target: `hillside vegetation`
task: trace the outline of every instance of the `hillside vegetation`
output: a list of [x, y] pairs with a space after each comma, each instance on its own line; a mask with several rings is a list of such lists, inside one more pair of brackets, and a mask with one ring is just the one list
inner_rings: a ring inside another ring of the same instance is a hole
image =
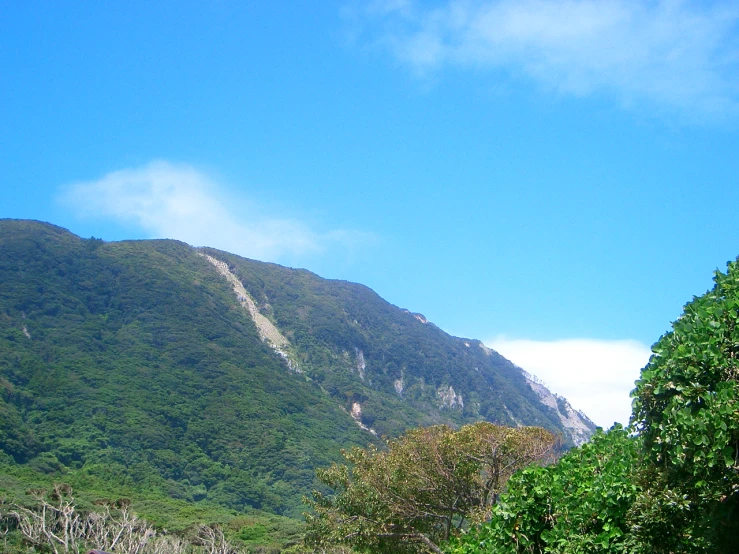
[[[563, 434], [567, 442], [573, 440], [557, 412], [544, 404], [528, 383], [521, 369], [477, 340], [452, 337], [421, 316], [391, 305], [366, 286], [348, 282], [323, 279], [309, 272], [250, 260], [212, 249], [202, 250], [227, 263], [265, 315], [270, 318], [290, 341], [297, 366], [349, 411], [356, 402], [361, 410], [361, 422], [381, 435], [396, 436], [410, 427], [440, 423], [465, 424], [481, 419], [501, 424], [538, 425]], [[583, 418], [593, 432], [595, 426]]]
[[[111, 535], [128, 513], [128, 498], [154, 531], [146, 553], [183, 544], [182, 552], [304, 552], [412, 552], [558, 554], [736, 552], [739, 543], [739, 260], [716, 274], [714, 289], [686, 304], [683, 314], [653, 347], [654, 354], [636, 384], [632, 429], [615, 426], [549, 463], [559, 438], [575, 442], [571, 429], [562, 428], [562, 414], [541, 393], [518, 368], [477, 341], [450, 337], [418, 315], [392, 306], [362, 285], [324, 280], [312, 274], [171, 241], [106, 242], [76, 237], [65, 230], [37, 222], [1, 221], [0, 226], [0, 494], [0, 518], [12, 528], [6, 548], [47, 547], [19, 527], [57, 502], [63, 507], [71, 484], [79, 493], [80, 522], [112, 518], [95, 532]], [[283, 516], [299, 516], [302, 496], [310, 496], [308, 526]], [[82, 532], [78, 544], [95, 544]]]
[[[171, 240], [109, 242], [80, 238], [50, 223], [0, 219], [0, 462], [3, 466], [0, 490], [13, 496], [27, 483], [48, 487], [61, 480], [73, 484], [80, 498], [132, 496], [144, 516], [159, 522], [164, 514], [180, 513], [177, 501], [201, 510], [233, 510], [301, 517], [303, 496], [326, 488], [315, 478], [315, 469], [341, 460], [340, 449], [382, 443], [380, 436], [394, 437], [417, 425], [470, 423], [482, 419], [501, 424], [540, 425], [573, 441], [557, 410], [542, 403], [519, 368], [477, 341], [451, 337], [418, 315], [391, 305], [365, 286], [323, 279], [309, 272], [246, 259], [213, 249], [199, 249]], [[279, 346], [261, 336], [245, 299], [207, 257], [222, 262], [244, 291], [260, 317], [274, 327], [284, 340]], [[194, 518], [171, 516], [166, 525], [183, 525]], [[586, 433], [593, 425], [583, 418]]]
[[173, 498], [209, 501], [241, 510], [247, 506], [298, 516], [301, 495], [314, 486], [314, 468], [334, 460], [340, 445], [366, 444], [372, 437], [361, 431], [341, 408], [311, 382], [286, 368], [260, 340], [249, 316], [235, 306], [230, 288], [190, 246], [172, 241], [129, 242], [106, 244], [96, 240], [82, 240], [58, 228], [31, 223], [5, 222], [0, 233], [0, 269], [3, 285], [0, 291], [0, 373], [2, 388], [0, 434], [6, 459], [47, 473], [79, 468], [93, 475], [144, 484], [153, 479]]

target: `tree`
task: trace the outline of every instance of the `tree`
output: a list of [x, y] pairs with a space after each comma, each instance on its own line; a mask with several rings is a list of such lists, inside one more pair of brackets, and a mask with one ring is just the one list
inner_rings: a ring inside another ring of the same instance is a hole
[[567, 552], [573, 554], [616, 553], [634, 552], [634, 541], [630, 533], [629, 512], [640, 491], [633, 478], [638, 465], [639, 453], [638, 441], [619, 425], [607, 432], [599, 429], [589, 443], [570, 451], [555, 464], [544, 467], [532, 466], [524, 469], [509, 479], [507, 491], [493, 510], [490, 521], [456, 540], [449, 549], [453, 554], [470, 554], [484, 552], [488, 554], [534, 554]]
[[[672, 331], [664, 335], [653, 347], [653, 356], [636, 383], [633, 420], [637, 430], [644, 437], [645, 454], [660, 473], [661, 492], [654, 491], [651, 503], [661, 510], [659, 518], [665, 531], [654, 525], [653, 534], [676, 536], [675, 518], [679, 516], [681, 533], [692, 542], [704, 542], [709, 551], [739, 534], [739, 341], [739, 261], [728, 263], [727, 273], [715, 272], [713, 289], [685, 305], [683, 314], [672, 326]], [[739, 549], [739, 545], [734, 537], [733, 548]]]
[[470, 523], [485, 520], [511, 474], [523, 466], [549, 460], [558, 441], [555, 436], [543, 429], [532, 427], [509, 428], [478, 421], [456, 431], [445, 425], [414, 429], [400, 438], [388, 442], [387, 450], [354, 448], [343, 455], [352, 466], [337, 464], [317, 472], [319, 479], [337, 493], [331, 497], [315, 491], [313, 500], [308, 501], [314, 512], [306, 515], [308, 523], [306, 542], [309, 546], [320, 547], [335, 544], [349, 545], [359, 552], [441, 552], [438, 545]]
[[448, 548], [455, 554], [520, 552], [533, 554], [619, 552], [651, 554], [739, 552], [739, 262], [731, 262], [726, 273], [716, 271], [713, 289], [689, 302], [670, 331], [653, 346], [653, 355], [636, 383], [631, 429], [597, 433], [590, 443], [568, 453], [555, 466], [527, 469], [510, 479], [508, 491], [493, 512], [491, 521], [458, 540]]

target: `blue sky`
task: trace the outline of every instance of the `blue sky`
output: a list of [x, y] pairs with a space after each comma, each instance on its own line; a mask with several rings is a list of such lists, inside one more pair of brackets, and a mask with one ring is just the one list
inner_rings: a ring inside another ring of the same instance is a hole
[[653, 343], [679, 314], [684, 302], [710, 288], [712, 272], [739, 254], [739, 36], [739, 9], [731, 2], [600, 0], [501, 0], [266, 2], [10, 2], [0, 4], [0, 217], [44, 219], [83, 235], [107, 239], [170, 237], [366, 284], [395, 305], [420, 312], [451, 334], [481, 339], [543, 379], [602, 425], [629, 418], [628, 392]]

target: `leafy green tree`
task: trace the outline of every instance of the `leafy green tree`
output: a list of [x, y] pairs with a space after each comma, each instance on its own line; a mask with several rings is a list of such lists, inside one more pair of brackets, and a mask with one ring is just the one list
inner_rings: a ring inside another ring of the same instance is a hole
[[470, 522], [482, 522], [489, 514], [510, 475], [523, 466], [549, 459], [557, 442], [556, 437], [544, 429], [532, 427], [509, 428], [481, 422], [465, 426], [456, 431], [445, 425], [414, 429], [398, 439], [390, 441], [386, 450], [356, 448], [343, 454], [351, 466], [336, 464], [318, 472], [319, 479], [337, 492], [331, 497], [316, 491], [310, 505], [315, 513], [306, 514], [308, 525], [306, 541], [310, 546], [323, 547], [338, 544], [350, 545], [359, 552], [441, 552], [439, 545]]
[[599, 552], [660, 553], [739, 552], [739, 264], [731, 262], [726, 273], [716, 271], [713, 289], [689, 302], [671, 330], [653, 346], [653, 356], [641, 374], [634, 391], [633, 438], [622, 428], [596, 434], [590, 443], [568, 453], [555, 465], [544, 468], [529, 468], [511, 478], [507, 492], [488, 523], [461, 538], [448, 548], [455, 554], [519, 552], [524, 553], [595, 553]]
[[459, 538], [448, 550], [454, 554], [488, 553], [493, 554], [528, 553], [533, 554], [566, 552], [577, 554], [634, 552], [634, 543], [628, 519], [629, 511], [640, 491], [633, 478], [639, 458], [638, 440], [629, 436], [622, 427], [617, 426], [606, 433], [600, 429], [590, 442], [562, 457], [557, 464], [544, 467], [532, 466], [524, 469], [509, 479], [508, 490], [494, 508], [489, 523]]
[[645, 454], [659, 471], [659, 488], [653, 490], [648, 503], [653, 517], [644, 519], [644, 525], [659, 543], [679, 535], [694, 544], [705, 543], [707, 549], [732, 546], [733, 551], [739, 549], [739, 435], [739, 261], [728, 263], [727, 273], [716, 271], [713, 289], [689, 302], [669, 333], [665, 334], [653, 347], [654, 354], [642, 373], [634, 394], [634, 424], [644, 440]]

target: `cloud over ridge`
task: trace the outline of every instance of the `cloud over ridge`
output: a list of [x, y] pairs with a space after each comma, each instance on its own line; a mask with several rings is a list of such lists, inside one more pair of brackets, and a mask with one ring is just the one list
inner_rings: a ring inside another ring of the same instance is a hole
[[599, 340], [587, 338], [545, 341], [498, 337], [484, 343], [528, 372], [541, 379], [550, 390], [568, 399], [575, 408], [581, 410], [597, 424], [606, 428], [617, 422], [628, 424], [631, 411], [630, 391], [634, 388], [634, 381], [639, 378], [640, 371], [647, 363], [651, 354], [650, 348], [636, 340]]
[[423, 75], [446, 66], [462, 66], [486, 69], [503, 69], [528, 78], [562, 93], [580, 96], [598, 93], [612, 96], [625, 106], [642, 101], [680, 111], [694, 111], [706, 116], [719, 116], [736, 113], [739, 102], [739, 44], [736, 39], [739, 22], [739, 7], [725, 2], [694, 2], [679, 0], [636, 1], [632, 0], [448, 0], [432, 7], [413, 0], [386, 0], [372, 3], [362, 14], [363, 25], [370, 30], [371, 40]]
[[334, 230], [321, 233], [299, 220], [274, 216], [252, 202], [231, 198], [227, 191], [208, 175], [187, 164], [175, 164], [159, 160], [138, 168], [125, 169], [108, 173], [98, 180], [75, 183], [63, 188], [59, 200], [81, 217], [113, 220], [140, 228], [152, 238], [173, 238], [198, 246], [210, 246], [266, 261], [278, 261], [287, 257], [291, 259], [325, 253], [328, 249], [343, 248], [350, 249], [372, 238], [369, 234], [351, 230]]

